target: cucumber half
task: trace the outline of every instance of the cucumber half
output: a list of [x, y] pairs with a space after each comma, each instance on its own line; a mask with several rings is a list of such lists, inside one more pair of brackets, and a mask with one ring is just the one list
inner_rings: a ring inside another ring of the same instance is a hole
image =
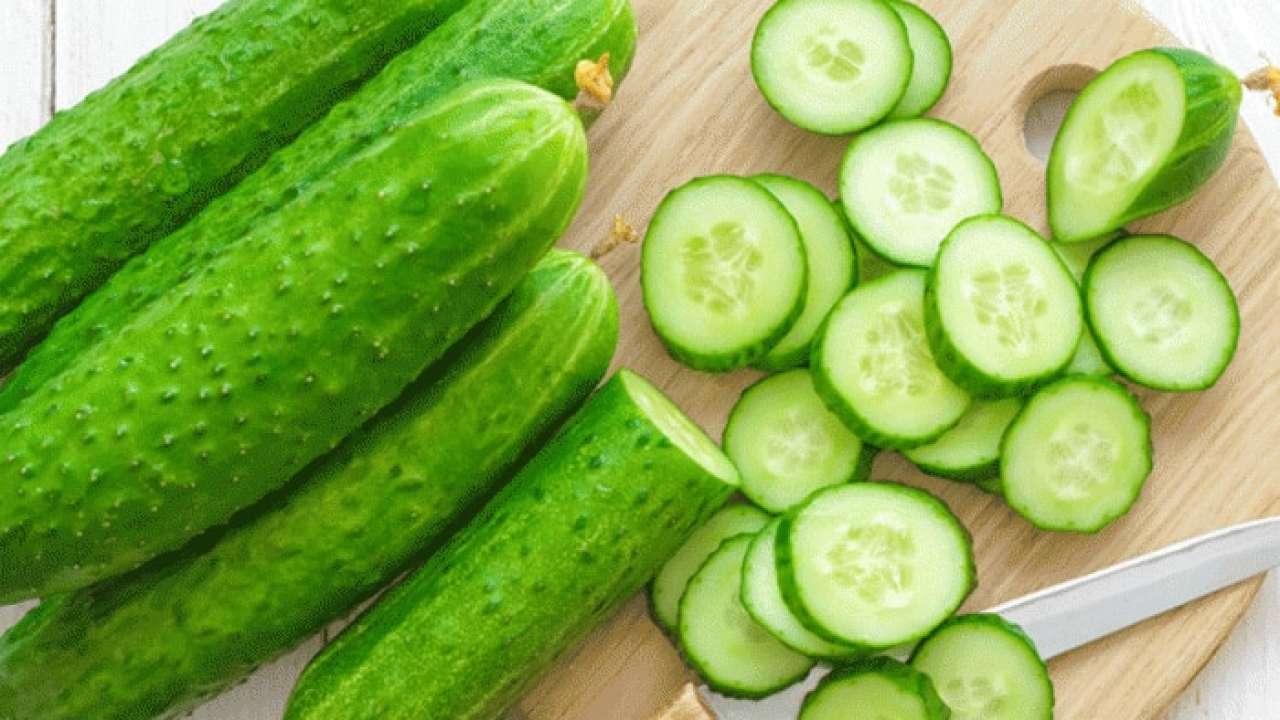
[[929, 677], [910, 666], [888, 657], [878, 657], [865, 660], [829, 673], [806, 698], [799, 714], [799, 720], [949, 720], [952, 716]]
[[949, 81], [952, 68], [952, 50], [949, 38], [939, 23], [929, 14], [916, 5], [904, 0], [888, 0], [890, 6], [904, 22], [914, 60], [910, 79], [905, 93], [888, 116], [891, 120], [915, 117], [924, 114], [941, 98]]
[[1155, 48], [1136, 52], [1115, 62], [1087, 85], [1073, 103], [1054, 142], [1047, 169], [1049, 222], [1055, 239], [1064, 242], [1085, 241], [1105, 234], [1131, 221], [1161, 211], [1188, 198], [1213, 175], [1226, 159], [1236, 126], [1241, 94], [1240, 82], [1231, 71], [1196, 51], [1174, 48]]
[[997, 477], [1001, 441], [1005, 431], [1023, 405], [1022, 398], [1008, 398], [994, 401], [974, 401], [959, 423], [935, 441], [927, 445], [903, 451], [903, 455], [920, 469], [928, 474], [960, 481], [977, 482]]

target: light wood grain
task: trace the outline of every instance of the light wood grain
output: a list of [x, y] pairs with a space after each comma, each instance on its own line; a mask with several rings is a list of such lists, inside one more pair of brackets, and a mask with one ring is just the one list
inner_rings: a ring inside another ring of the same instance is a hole
[[48, 92], [52, 58], [49, 15], [52, 0], [5, 0], [0, 10], [0, 150], [37, 129], [48, 119], [50, 103]]

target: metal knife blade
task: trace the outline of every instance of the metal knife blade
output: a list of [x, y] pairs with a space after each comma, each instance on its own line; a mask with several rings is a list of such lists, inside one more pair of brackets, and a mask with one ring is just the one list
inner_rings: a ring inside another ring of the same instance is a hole
[[[1274, 568], [1280, 566], [1280, 517], [1271, 517], [1214, 531], [993, 607], [988, 612], [996, 613], [1024, 628], [1046, 660]], [[820, 665], [802, 682], [764, 700], [754, 701], [727, 698], [703, 686], [698, 691], [721, 720], [787, 720], [796, 717], [804, 697], [828, 671]], [[909, 648], [890, 654], [906, 655]]]

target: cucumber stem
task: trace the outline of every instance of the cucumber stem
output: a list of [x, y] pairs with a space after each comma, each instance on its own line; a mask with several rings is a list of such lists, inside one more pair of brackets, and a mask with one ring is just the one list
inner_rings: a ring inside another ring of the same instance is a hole
[[609, 70], [610, 53], [605, 52], [598, 61], [580, 60], [575, 67], [574, 75], [575, 83], [583, 93], [602, 106], [608, 105], [613, 96], [614, 80]]
[[591, 259], [597, 260], [605, 256], [624, 243], [631, 244], [639, 242], [639, 233], [620, 215], [615, 215], [610, 231], [607, 237], [596, 245], [590, 252]]
[[1280, 67], [1268, 64], [1268, 65], [1250, 73], [1242, 79], [1243, 86], [1252, 91], [1271, 93], [1273, 100], [1274, 112], [1280, 118]]

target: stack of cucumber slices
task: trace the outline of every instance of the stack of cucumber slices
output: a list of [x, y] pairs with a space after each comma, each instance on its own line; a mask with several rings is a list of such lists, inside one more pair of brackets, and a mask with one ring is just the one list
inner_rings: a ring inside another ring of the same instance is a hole
[[[724, 447], [740, 471], [745, 504], [728, 507], [697, 534], [653, 582], [653, 611], [712, 689], [735, 696], [759, 698], [804, 678], [818, 661], [840, 666], [811, 693], [800, 715], [807, 720], [877, 717], [1013, 720], [1051, 718], [1054, 692], [1031, 640], [995, 615], [952, 616], [976, 583], [970, 539], [954, 515], [932, 495], [892, 482], [865, 482], [878, 451], [896, 450], [927, 474], [976, 485], [1043, 530], [1096, 533], [1128, 512], [1152, 470], [1151, 424], [1130, 386], [1166, 391], [1203, 391], [1219, 381], [1236, 351], [1240, 318], [1231, 286], [1207, 256], [1187, 241], [1161, 234], [1129, 234], [1123, 226], [1187, 199], [1216, 172], [1229, 151], [1240, 99], [1239, 83], [1229, 71], [1193, 50], [1154, 48], [1119, 59], [1081, 91], [1056, 138], [1046, 173], [1049, 237], [1005, 213], [997, 168], [971, 133], [940, 119], [918, 117], [941, 99], [951, 72], [951, 46], [941, 26], [919, 7], [897, 0], [780, 0], [760, 21], [751, 52], [754, 79], [769, 104], [799, 127], [823, 134], [854, 133], [839, 170], [837, 202], [802, 180], [775, 175], [703, 177], [676, 189], [659, 205], [646, 234], [642, 258], [642, 292], [653, 326], [672, 356], [698, 371], [725, 372], [749, 367], [774, 372], [745, 390], [725, 426]], [[918, 643], [908, 664], [880, 656], [883, 650]]]

